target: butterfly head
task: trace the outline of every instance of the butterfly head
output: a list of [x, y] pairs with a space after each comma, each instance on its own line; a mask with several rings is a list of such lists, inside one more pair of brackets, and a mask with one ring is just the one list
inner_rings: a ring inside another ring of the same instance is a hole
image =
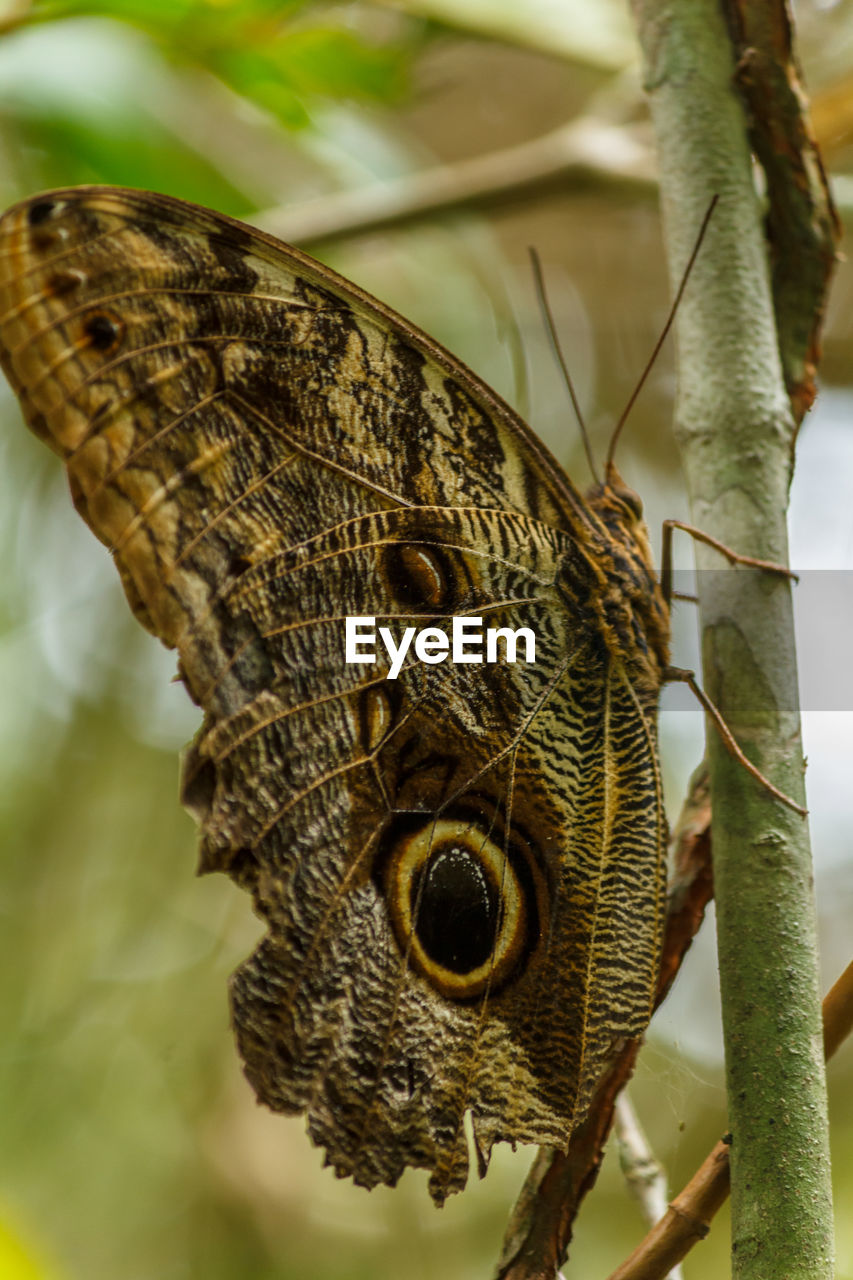
[[626, 484], [613, 462], [608, 460], [604, 481], [593, 485], [586, 495], [587, 502], [603, 522], [611, 533], [623, 540], [640, 541], [642, 545], [647, 546], [648, 540], [642, 501], [639, 495]]

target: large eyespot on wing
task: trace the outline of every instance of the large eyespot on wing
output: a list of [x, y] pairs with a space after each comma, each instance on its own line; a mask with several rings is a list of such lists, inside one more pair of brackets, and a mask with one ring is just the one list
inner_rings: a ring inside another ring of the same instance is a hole
[[411, 818], [389, 831], [373, 868], [381, 874], [383, 894], [400, 952], [440, 995], [449, 1000], [468, 1001], [498, 994], [507, 983], [518, 978], [544, 936], [541, 919], [548, 916], [548, 888], [543, 870], [527, 845], [519, 847], [518, 837], [505, 837], [456, 804], [434, 816]]

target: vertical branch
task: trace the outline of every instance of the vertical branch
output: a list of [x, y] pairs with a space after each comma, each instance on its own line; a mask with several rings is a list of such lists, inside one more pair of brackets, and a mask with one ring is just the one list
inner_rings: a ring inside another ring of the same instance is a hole
[[[704, 211], [715, 193], [720, 204], [678, 318], [680, 381], [677, 429], [690, 491], [693, 523], [743, 554], [784, 562], [787, 548], [785, 519], [795, 428], [780, 357], [762, 216], [755, 190], [746, 120], [734, 86], [735, 66], [727, 28], [716, 0], [634, 0], [660, 157], [662, 198], [673, 280], [677, 279]], [[832, 1224], [814, 909], [807, 824], [765, 793], [730, 757], [712, 732], [708, 743], [712, 785], [714, 869], [731, 1132], [733, 1274], [736, 1280], [769, 1280], [783, 1272], [791, 1280], [827, 1280], [832, 1274]], [[788, 582], [749, 570], [722, 568], [713, 551], [697, 545], [705, 686], [745, 751], [767, 777], [797, 800], [804, 792], [790, 589]]]

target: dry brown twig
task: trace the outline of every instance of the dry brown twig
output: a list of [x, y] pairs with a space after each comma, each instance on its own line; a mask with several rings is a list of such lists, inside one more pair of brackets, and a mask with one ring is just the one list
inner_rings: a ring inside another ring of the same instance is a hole
[[[707, 1235], [711, 1220], [729, 1195], [729, 1147], [724, 1140], [717, 1143], [691, 1180], [671, 1203], [666, 1213], [625, 1262], [611, 1274], [608, 1280], [659, 1280], [686, 1255], [695, 1243]], [[853, 960], [823, 1000], [824, 1050], [828, 1059], [853, 1031]]]
[[724, 8], [737, 58], [736, 84], [747, 110], [750, 144], [764, 172], [768, 193], [767, 236], [771, 252], [773, 296], [778, 338], [786, 385], [797, 425], [801, 422], [816, 396], [814, 377], [820, 353], [819, 341], [829, 280], [836, 262], [836, 246], [841, 230], [810, 118], [802, 76], [794, 52], [790, 14], [785, 0], [757, 4], [749, 0], [725, 0]]
[[[614, 1131], [618, 1145], [620, 1166], [627, 1185], [638, 1204], [648, 1225], [652, 1227], [667, 1211], [668, 1186], [666, 1171], [654, 1155], [626, 1089], [617, 1097], [614, 1115]], [[669, 1273], [666, 1280], [683, 1280], [681, 1267], [678, 1263]]]
[[255, 215], [252, 221], [285, 241], [307, 246], [344, 235], [360, 234], [439, 214], [457, 213], [485, 207], [493, 212], [498, 206], [559, 190], [596, 184], [652, 194], [656, 191], [654, 158], [642, 132], [587, 115], [522, 144], [420, 171], [389, 181], [323, 196], [296, 206], [266, 210]]

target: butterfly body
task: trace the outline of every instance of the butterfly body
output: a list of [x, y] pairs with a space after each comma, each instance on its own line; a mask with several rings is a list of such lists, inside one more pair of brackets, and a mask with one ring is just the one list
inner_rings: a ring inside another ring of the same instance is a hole
[[[469, 1164], [462, 1117], [470, 1110], [481, 1169], [497, 1139], [565, 1146], [617, 1041], [643, 1033], [654, 997], [663, 911], [665, 830], [656, 747], [656, 701], [667, 662], [668, 609], [656, 581], [638, 503], [614, 471], [584, 499], [529, 430], [475, 375], [389, 310], [295, 250], [218, 215], [163, 197], [106, 187], [55, 192], [12, 209], [0, 223], [0, 355], [32, 429], [64, 457], [76, 508], [114, 555], [134, 614], [179, 655], [179, 672], [205, 719], [184, 763], [184, 801], [201, 822], [201, 870], [224, 870], [251, 893], [268, 934], [232, 980], [232, 1015], [247, 1074], [260, 1098], [278, 1111], [301, 1111], [335, 1169], [367, 1185], [395, 1181], [407, 1164], [428, 1167], [436, 1200], [464, 1185]], [[408, 657], [393, 681], [382, 661], [354, 666], [343, 661], [345, 618], [370, 617], [390, 628], [445, 627], [457, 616], [536, 633], [535, 663], [427, 663]]]

